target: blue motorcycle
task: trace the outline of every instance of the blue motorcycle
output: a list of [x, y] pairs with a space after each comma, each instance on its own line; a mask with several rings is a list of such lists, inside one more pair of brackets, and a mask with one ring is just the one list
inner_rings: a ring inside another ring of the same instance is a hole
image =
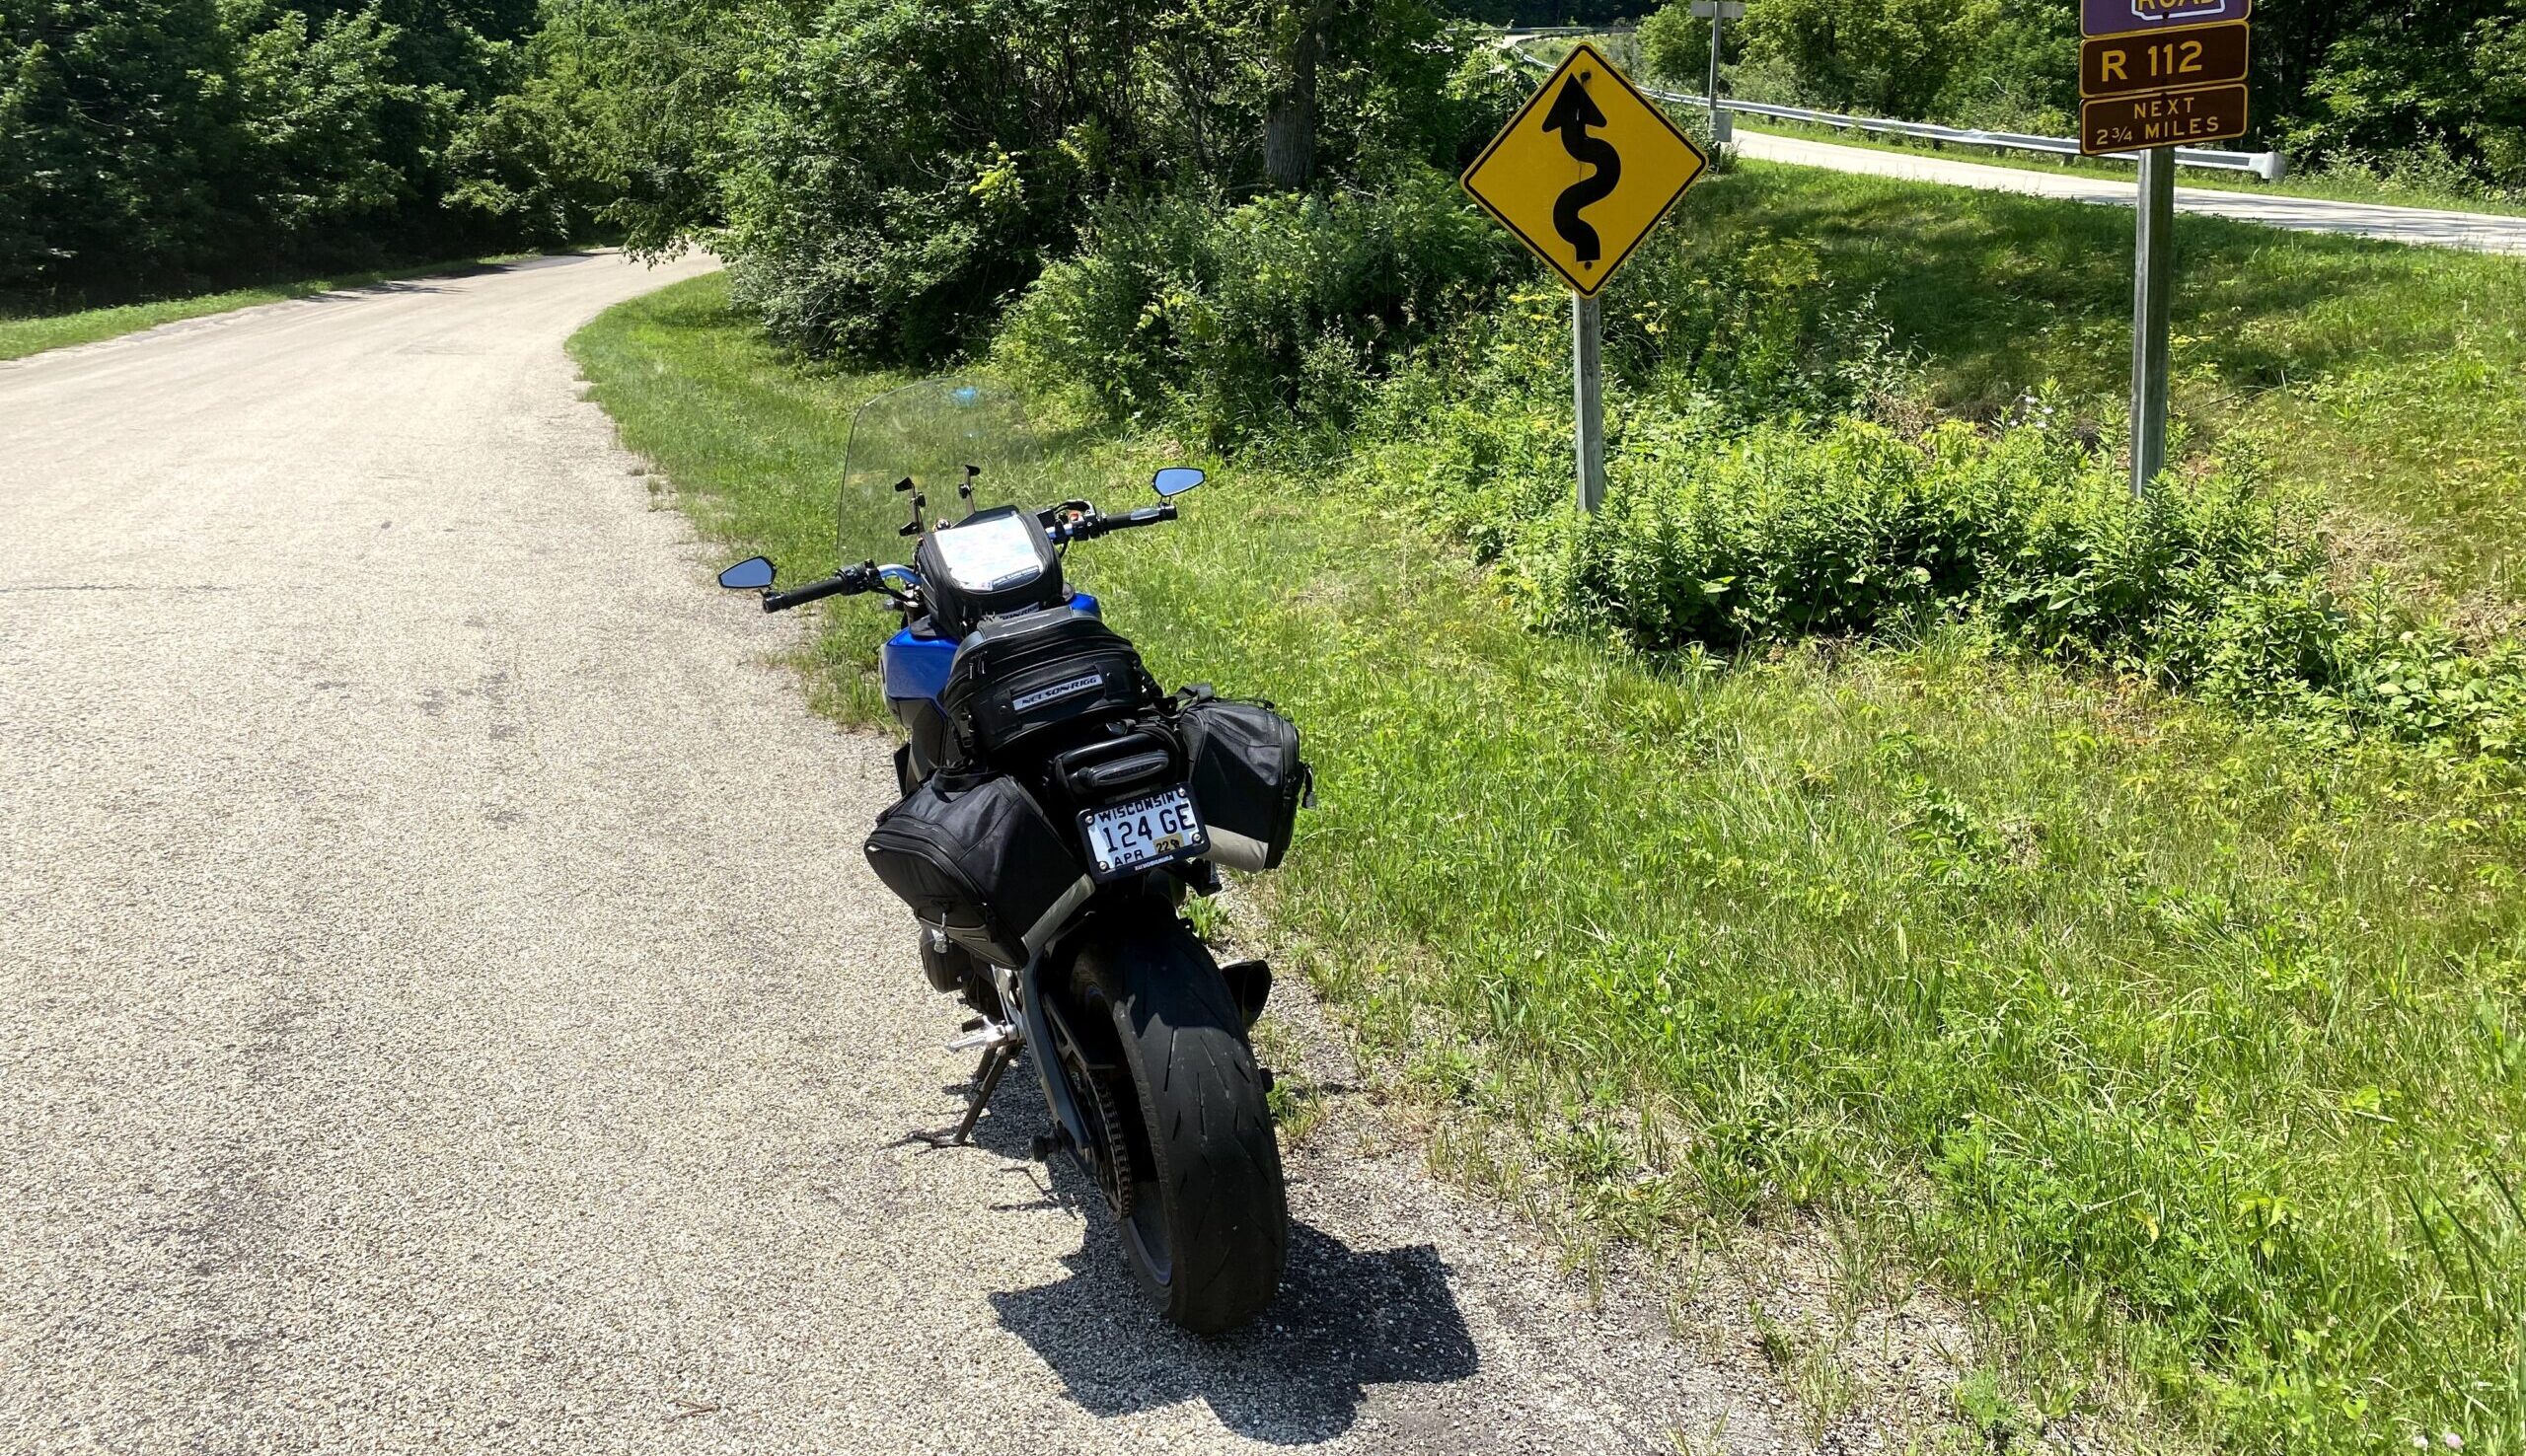
[[[1286, 1262], [1287, 1216], [1283, 1169], [1249, 1034], [1271, 987], [1264, 962], [1217, 963], [1180, 913], [1186, 900], [1220, 890], [1219, 866], [1257, 872], [1280, 864], [1312, 784], [1295, 727], [1268, 704], [1220, 697], [1205, 686], [1163, 692], [1134, 648], [1064, 576], [1070, 546], [1177, 520], [1176, 498], [1204, 482], [1204, 472], [1179, 466], [1155, 473], [1156, 504], [1111, 516], [1077, 498], [1039, 509], [978, 505], [976, 496], [1036, 485], [1047, 452], [1018, 398], [986, 382], [949, 378], [875, 396], [855, 413], [843, 467], [841, 553], [903, 509], [908, 565], [865, 559], [797, 589], [778, 590], [773, 562], [755, 556], [720, 573], [721, 586], [760, 591], [766, 612], [836, 596], [882, 595], [903, 622], [880, 650], [884, 693], [906, 736], [895, 752], [902, 801], [879, 817], [864, 845], [870, 868], [914, 912], [927, 978], [977, 1012], [954, 1047], [982, 1053], [962, 1119], [930, 1140], [965, 1142], [1007, 1069], [1022, 1053], [1035, 1068], [1054, 1128], [1034, 1151], [1072, 1158], [1110, 1208], [1133, 1278], [1168, 1319], [1194, 1332], [1222, 1332], [1250, 1320], [1274, 1295]], [[957, 520], [931, 514], [929, 495], [953, 487]]]

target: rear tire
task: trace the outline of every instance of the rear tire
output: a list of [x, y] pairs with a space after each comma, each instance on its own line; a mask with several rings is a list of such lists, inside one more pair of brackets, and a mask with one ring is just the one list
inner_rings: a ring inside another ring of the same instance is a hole
[[1131, 1211], [1118, 1230], [1137, 1285], [1171, 1322], [1201, 1335], [1226, 1332], [1249, 1321], [1274, 1298], [1285, 1267], [1288, 1233], [1287, 1192], [1261, 1075], [1246, 1040], [1243, 1019], [1208, 950], [1169, 912], [1162, 909], [1097, 938], [1079, 954], [1077, 984], [1086, 1014], [1110, 1019], [1138, 1112], [1133, 1161], [1136, 1186]]

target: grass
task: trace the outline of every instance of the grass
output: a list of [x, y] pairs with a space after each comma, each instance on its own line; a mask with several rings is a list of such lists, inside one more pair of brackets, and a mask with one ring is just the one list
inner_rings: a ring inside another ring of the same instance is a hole
[[100, 341], [163, 325], [385, 281], [450, 272], [535, 255], [530, 254], [509, 254], [317, 278], [292, 280], [207, 294], [108, 307], [17, 315], [0, 314], [0, 362], [53, 349]]
[[[2362, 173], [2336, 170], [2287, 175], [2275, 184], [2245, 174], [2182, 166], [2177, 173], [2178, 186], [2243, 193], [2458, 211], [2505, 216], [2526, 216], [2526, 201], [2510, 196], [2482, 196], [2447, 189], [2390, 184]], [[1965, 144], [1946, 145], [1894, 134], [1877, 134], [1770, 117], [1753, 118], [1735, 116], [1736, 130], [1909, 155], [1928, 156], [2017, 170], [2135, 182], [2137, 169], [2131, 162], [2080, 157], [2060, 157]]]
[[[2457, 1430], [2475, 1452], [2526, 1451], [2526, 897], [2517, 892], [2525, 836], [2508, 791], [2428, 760], [2377, 750], [2314, 757], [2286, 735], [2135, 690], [1996, 657], [1968, 630], [1857, 653], [1816, 648], [1690, 674], [1517, 629], [1481, 576], [1383, 498], [1242, 467], [1221, 471], [1176, 528], [1081, 549], [1072, 566], [1165, 678], [1276, 698], [1306, 731], [1323, 802], [1265, 900], [1275, 931], [1368, 1045], [1423, 1094], [1516, 1131], [1594, 1219], [1661, 1248], [1815, 1216], [1861, 1230], [1976, 1303], [2047, 1409], [2096, 1411], [2101, 1368], [2138, 1371], [2157, 1406], [2111, 1415], [2187, 1423], [2236, 1451], [2369, 1451]], [[713, 277], [617, 308], [573, 342], [598, 397], [714, 537], [813, 571], [831, 560], [830, 483], [853, 401], [877, 382], [793, 367], [736, 316]], [[1698, 197], [1688, 225], [1805, 238], [1876, 285], [1956, 398], [1969, 398], [2024, 345], [1936, 317], [1923, 274], [1951, 248], [1950, 312], [2060, 319], [2111, 271], [2083, 254], [2079, 208], [2039, 227], [2019, 203], [1752, 169]], [[2388, 254], [2318, 247], [2297, 312], [2268, 312], [2218, 337], [2240, 369], [2298, 369], [2282, 342], [2372, 360], [2373, 332], [2315, 322], [2394, 270]], [[805, 660], [817, 702], [853, 722], [875, 717], [870, 663], [882, 614], [838, 607]], [[1114, 502], [1162, 454], [1157, 441], [1077, 444], [1069, 488]], [[2251, 301], [2246, 276], [2291, 285], [2268, 238], [2202, 234], [2241, 271], [2192, 302]], [[2074, 323], [2048, 334], [2065, 377], [2105, 343]], [[1989, 1424], [2007, 1398], [1977, 1385], [1963, 1409]], [[2425, 293], [2383, 324], [2418, 331]], [[2007, 241], [2041, 243], [2040, 257], [2006, 260]]]
[[[2185, 216], [2178, 226], [2174, 407], [2188, 427], [2255, 445], [2280, 473], [2313, 485], [2348, 514], [2374, 553], [2403, 561], [2455, 593], [2519, 601], [2526, 591], [2526, 260], [2277, 230], [2211, 217]], [[1709, 255], [1762, 255], [1814, 272], [1848, 298], [1870, 297], [1896, 344], [1920, 358], [1928, 401], [1942, 410], [1987, 417], [2048, 382], [2097, 428], [2117, 428], [2127, 387], [2131, 231], [2129, 213], [2045, 199], [1749, 162], [1694, 190], [1674, 224]], [[1605, 294], [1609, 328], [1644, 302], [1617, 279]]]

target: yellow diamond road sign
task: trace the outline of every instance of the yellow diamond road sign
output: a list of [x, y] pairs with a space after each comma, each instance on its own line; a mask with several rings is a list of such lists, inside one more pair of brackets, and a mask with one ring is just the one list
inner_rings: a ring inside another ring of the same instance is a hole
[[1708, 168], [1708, 158], [1592, 45], [1582, 42], [1465, 172], [1461, 181], [1468, 193], [1584, 296], [1594, 296], [1661, 218]]

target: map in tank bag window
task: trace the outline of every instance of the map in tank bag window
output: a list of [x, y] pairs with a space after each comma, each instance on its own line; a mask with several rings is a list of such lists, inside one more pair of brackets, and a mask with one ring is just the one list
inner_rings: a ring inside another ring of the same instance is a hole
[[932, 533], [934, 546], [951, 579], [968, 591], [988, 592], [1031, 579], [1043, 570], [1030, 534], [1020, 519], [1010, 516], [986, 519], [969, 525], [942, 529]]

